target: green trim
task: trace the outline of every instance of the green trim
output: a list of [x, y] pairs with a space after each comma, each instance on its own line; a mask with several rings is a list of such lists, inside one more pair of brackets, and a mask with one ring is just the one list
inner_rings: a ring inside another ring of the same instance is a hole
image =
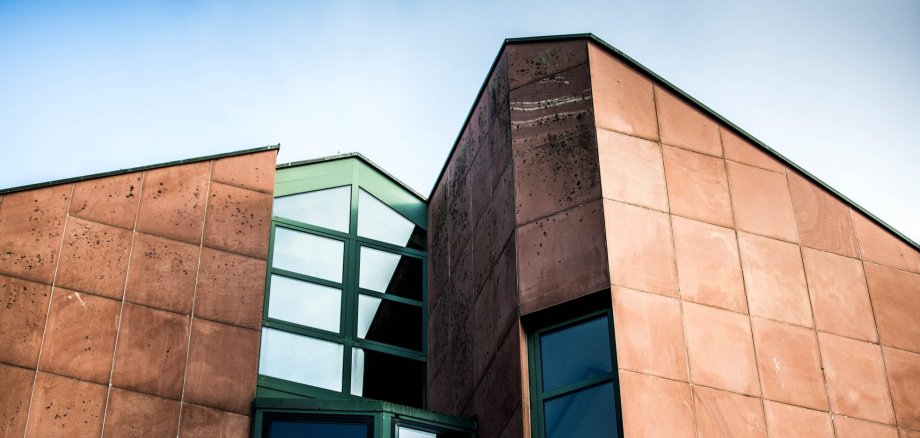
[[[265, 288], [265, 304], [263, 308], [263, 327], [337, 343], [343, 346], [342, 369], [342, 392], [332, 391], [259, 374], [258, 384], [265, 394], [287, 394], [326, 399], [362, 399], [351, 395], [351, 372], [354, 347], [420, 362], [427, 367], [427, 252], [375, 240], [357, 235], [360, 206], [360, 191], [364, 190], [418, 227], [427, 230], [427, 206], [423, 199], [393, 178], [381, 173], [375, 165], [356, 153], [293, 165], [278, 165], [275, 193], [278, 197], [344, 186], [350, 186], [350, 209], [348, 232], [342, 232], [273, 215]], [[335, 288], [342, 291], [338, 332], [333, 332], [268, 317], [272, 274]], [[274, 267], [274, 241], [278, 227], [290, 230], [336, 240], [343, 243], [342, 277], [340, 283]], [[408, 305], [422, 309], [421, 331], [422, 345], [419, 351], [357, 337], [358, 300], [359, 294]], [[359, 288], [361, 246], [418, 259], [422, 265], [421, 300]]]
[[94, 179], [124, 174], [192, 163], [249, 154], [266, 151], [280, 149], [280, 144], [272, 145], [204, 156], [178, 160], [167, 162], [130, 168], [87, 175], [24, 185], [5, 189], [0, 189], [0, 195], [27, 190]]
[[506, 47], [510, 45], [543, 42], [577, 40], [582, 39], [595, 43], [612, 55], [649, 77], [652, 81], [673, 93], [693, 106], [717, 120], [736, 134], [793, 169], [822, 188], [841, 201], [855, 209], [920, 252], [920, 245], [861, 206], [752, 135], [713, 110], [623, 52], [591, 33], [513, 38], [506, 39], [501, 46], [481, 86], [465, 119], [429, 194], [429, 198], [432, 197], [446, 170], [449, 158], [453, 155], [459, 144], [460, 139], [470, 120], [477, 104], [485, 89], [488, 81], [502, 56]]
[[[529, 384], [531, 401], [530, 405], [531, 419], [531, 429], [533, 438], [542, 438], [546, 436], [545, 426], [544, 403], [549, 400], [574, 393], [584, 389], [603, 384], [613, 383], [615, 405], [617, 436], [623, 437], [622, 416], [617, 371], [615, 341], [613, 329], [613, 316], [612, 309], [608, 305], [605, 309], [585, 312], [573, 317], [570, 313], [571, 309], [564, 309], [553, 322], [545, 322], [545, 313], [543, 325], [530, 330], [527, 335]], [[540, 337], [547, 333], [580, 324], [599, 317], [604, 317], [607, 322], [612, 371], [604, 374], [585, 379], [548, 391], [543, 391], [542, 384], [542, 367]]]
[[278, 170], [309, 165], [315, 165], [319, 163], [331, 162], [340, 160], [351, 159], [356, 159], [361, 161], [372, 168], [377, 173], [384, 176], [392, 182], [413, 194], [420, 201], [427, 202], [426, 198], [412, 188], [360, 153], [355, 152], [342, 154], [314, 159], [278, 164], [276, 167]]
[[375, 413], [391, 413], [395, 418], [408, 419], [412, 421], [428, 422], [438, 426], [467, 431], [474, 431], [477, 425], [476, 421], [469, 419], [447, 415], [394, 403], [364, 398], [353, 398], [336, 400], [322, 399], [308, 399], [270, 398], [257, 397], [254, 401], [255, 410], [266, 410], [298, 412], [330, 412], [350, 414]]

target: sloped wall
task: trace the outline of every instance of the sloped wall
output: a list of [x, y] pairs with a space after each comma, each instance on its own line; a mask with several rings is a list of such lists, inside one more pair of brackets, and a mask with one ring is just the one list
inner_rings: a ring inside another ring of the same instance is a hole
[[0, 436], [176, 436], [248, 436], [252, 399], [255, 389], [276, 150], [159, 168], [0, 195], [0, 326]]
[[803, 177], [592, 43], [589, 52], [598, 146], [624, 424], [626, 436], [899, 436], [913, 436], [920, 426], [920, 300], [920, 261], [917, 251]]

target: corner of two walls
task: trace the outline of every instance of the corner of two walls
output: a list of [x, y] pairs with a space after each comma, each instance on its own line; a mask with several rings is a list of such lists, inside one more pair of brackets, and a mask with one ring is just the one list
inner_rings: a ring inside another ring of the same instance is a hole
[[519, 317], [609, 287], [598, 164], [586, 40], [557, 43], [508, 44], [503, 51], [448, 162], [445, 173], [436, 186], [429, 206], [431, 229], [430, 321], [429, 408], [441, 412], [477, 418], [480, 437], [528, 437], [530, 425], [526, 349]]
[[0, 313], [0, 436], [79, 436], [120, 435], [248, 436], [252, 399], [255, 389], [276, 150], [166, 167], [7, 194], [0, 197], [0, 298], [4, 303]]

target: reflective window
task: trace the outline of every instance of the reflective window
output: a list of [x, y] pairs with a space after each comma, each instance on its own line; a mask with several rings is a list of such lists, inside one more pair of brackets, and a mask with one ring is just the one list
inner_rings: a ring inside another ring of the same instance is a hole
[[349, 222], [351, 207], [351, 185], [285, 196], [274, 199], [273, 210], [273, 215], [346, 233], [349, 231]]
[[416, 226], [410, 221], [362, 189], [359, 194], [358, 235], [400, 246], [408, 246]]
[[403, 426], [397, 426], [397, 438], [437, 438], [437, 434], [430, 432], [422, 431]]
[[543, 372], [543, 390], [548, 391], [574, 383], [595, 376], [611, 372], [612, 368], [607, 317], [601, 317], [573, 326], [546, 333], [540, 336], [541, 361]]
[[359, 287], [383, 293], [388, 293], [421, 301], [423, 285], [423, 264], [421, 259], [414, 257], [396, 254], [365, 247], [360, 248], [360, 269]]
[[317, 189], [276, 197], [273, 206], [272, 236], [263, 317], [263, 332], [258, 389], [269, 394], [284, 393], [311, 398], [330, 398], [328, 391], [363, 394], [371, 398], [423, 408], [426, 372], [425, 321], [426, 205], [424, 200], [357, 157], [344, 157], [278, 168], [278, 181], [286, 181], [284, 194], [297, 186]]
[[305, 437], [316, 438], [369, 438], [371, 430], [368, 423], [357, 423], [338, 421], [324, 421], [304, 419], [298, 419], [293, 416], [289, 419], [274, 419], [267, 422], [263, 435], [272, 438], [301, 438]]
[[352, 363], [351, 394], [380, 400], [384, 400], [411, 406], [421, 406], [424, 396], [424, 387], [425, 371], [424, 362], [372, 350], [359, 348], [352, 348]]
[[611, 415], [615, 408], [613, 383], [608, 383], [585, 389], [549, 400], [544, 403], [545, 433], [546, 438], [566, 438], [570, 437], [591, 438], [606, 438], [611, 436], [610, 431], [616, 431], [615, 416]]
[[344, 254], [344, 242], [307, 233], [296, 231], [281, 227], [276, 227], [272, 253], [272, 263], [273, 267], [336, 282], [342, 282], [342, 277]]
[[333, 288], [273, 274], [271, 278], [269, 297], [268, 312], [268, 317], [339, 333], [342, 294], [340, 289]]
[[359, 338], [385, 343], [418, 351], [422, 351], [422, 308], [418, 306], [364, 295], [359, 295], [358, 307], [357, 334]]
[[271, 328], [263, 327], [261, 344], [259, 373], [264, 375], [336, 391], [342, 391], [343, 369], [343, 345], [331, 342], [277, 330]]
[[591, 317], [582, 318], [540, 328], [529, 335], [528, 341], [535, 372], [531, 377], [532, 419], [535, 438], [598, 437], [618, 437], [619, 429], [614, 351], [612, 344], [610, 311], [606, 311]]

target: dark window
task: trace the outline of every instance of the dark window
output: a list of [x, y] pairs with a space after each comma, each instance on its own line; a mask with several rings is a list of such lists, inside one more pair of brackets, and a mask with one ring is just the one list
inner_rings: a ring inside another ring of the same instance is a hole
[[304, 437], [317, 438], [373, 438], [372, 418], [365, 419], [344, 417], [337, 418], [333, 417], [315, 417], [300, 415], [280, 415], [268, 417], [263, 421], [262, 437], [277, 438], [300, 438]]
[[607, 438], [620, 436], [618, 398], [613, 340], [612, 321], [609, 310], [550, 324], [545, 324], [531, 331], [528, 341], [531, 354], [531, 381], [533, 428], [535, 437], [552, 438], [579, 437], [584, 438]]

